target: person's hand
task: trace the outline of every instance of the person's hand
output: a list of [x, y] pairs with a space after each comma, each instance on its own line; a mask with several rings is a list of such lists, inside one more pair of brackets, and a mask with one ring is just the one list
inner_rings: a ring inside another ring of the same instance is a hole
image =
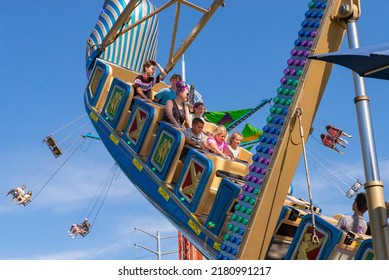
[[148, 103], [152, 103], [152, 100], [148, 98], [149, 99], [144, 100]]

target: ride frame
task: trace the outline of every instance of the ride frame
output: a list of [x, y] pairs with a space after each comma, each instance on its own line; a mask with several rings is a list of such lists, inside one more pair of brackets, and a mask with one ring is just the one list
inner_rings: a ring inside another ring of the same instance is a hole
[[[247, 227], [251, 229], [243, 236], [241, 248], [237, 256], [238, 259], [264, 259], [278, 219], [285, 198], [303, 149], [302, 145], [310, 135], [306, 134], [301, 140], [302, 131], [311, 131], [312, 123], [322, 96], [332, 68], [331, 64], [308, 60], [302, 74], [296, 91], [302, 91], [292, 102], [280, 135], [281, 141], [277, 142], [269, 171], [265, 178], [260, 195], [260, 201], [255, 206], [254, 213]], [[365, 186], [368, 201], [369, 213], [372, 229], [372, 237], [376, 259], [389, 259], [388, 229], [386, 225], [386, 215], [383, 194], [383, 183], [380, 181], [369, 108], [362, 78], [353, 73], [356, 95], [355, 99], [362, 149], [366, 181]], [[317, 40], [312, 47], [311, 52], [322, 53], [337, 50], [347, 27], [348, 31], [350, 47], [355, 48], [359, 45], [356, 28], [356, 22], [360, 14], [360, 0], [355, 0], [331, 0], [330, 21], [324, 22], [319, 31], [329, 36], [325, 39]], [[225, 3], [221, 0], [215, 0], [200, 21], [180, 46], [174, 54], [174, 40], [172, 39], [170, 55], [165, 70], [170, 71], [204, 26], [219, 6]], [[87, 67], [92, 70], [95, 60], [106, 47], [126, 30], [118, 31], [135, 7], [138, 1], [131, 0], [114, 26], [107, 35], [100, 46], [89, 57]], [[173, 35], [174, 39], [177, 29], [178, 19], [176, 17]], [[144, 20], [156, 14], [162, 7], [147, 16]], [[183, 1], [171, 1], [163, 7], [165, 8], [173, 3]], [[311, 77], [322, 77], [320, 83]], [[255, 248], [249, 245], [256, 244]], [[300, 126], [298, 119], [301, 119]]]

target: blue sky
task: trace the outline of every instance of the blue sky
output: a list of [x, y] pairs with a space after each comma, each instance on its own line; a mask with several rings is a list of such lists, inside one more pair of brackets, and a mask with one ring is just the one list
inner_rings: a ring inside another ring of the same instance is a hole
[[[1, 1], [0, 6], [0, 35], [3, 40], [0, 48], [1, 109], [1, 125], [2, 129], [0, 175], [1, 180], [0, 191], [1, 196], [12, 187], [25, 184], [39, 194], [28, 207], [14, 205], [5, 197], [0, 198], [0, 215], [2, 223], [2, 237], [0, 241], [0, 259], [104, 259], [155, 259], [155, 255], [140, 248], [134, 250], [134, 242], [155, 249], [156, 239], [133, 229], [137, 227], [156, 235], [157, 230], [164, 236], [176, 235], [177, 231], [140, 195], [122, 173], [117, 174], [106, 199], [99, 212], [90, 234], [85, 238], [70, 239], [66, 232], [71, 224], [82, 220], [84, 213], [108, 175], [114, 163], [101, 142], [88, 140], [70, 157], [71, 149], [62, 157], [55, 160], [42, 139], [56, 131], [55, 138], [65, 147], [81, 133], [79, 129], [85, 129], [89, 123], [85, 117], [67, 127], [65, 126], [84, 114], [83, 94], [87, 81], [85, 73], [85, 42], [97, 20], [103, 1], [59, 1], [27, 0], [21, 5], [16, 1]], [[226, 1], [226, 7], [219, 10], [185, 55], [187, 80], [201, 92], [209, 111], [248, 108], [262, 99], [274, 97], [306, 10], [308, 1], [252, 1]], [[365, 183], [359, 139], [351, 71], [335, 65], [318, 113], [313, 134], [307, 145], [314, 203], [323, 208], [323, 214], [350, 213], [352, 201], [346, 198], [339, 189], [347, 189], [357, 177]], [[389, 181], [386, 121], [389, 117], [387, 109], [389, 85], [387, 81], [366, 79], [366, 89], [369, 96], [381, 175], [384, 184]], [[387, 42], [389, 1], [384, 0], [362, 1], [362, 16], [358, 22], [360, 46]], [[335, 124], [353, 135], [343, 157], [316, 142], [327, 123]], [[308, 199], [304, 171], [300, 165], [293, 181], [295, 196]], [[270, 107], [266, 106], [250, 119], [250, 123], [260, 128], [264, 126]], [[166, 64], [168, 50], [160, 32], [158, 60], [162, 66]], [[176, 239], [164, 239], [162, 243], [162, 252], [175, 251], [177, 247]], [[177, 254], [163, 256], [163, 259], [177, 259]], [[172, 72], [181, 72], [180, 63]], [[345, 40], [341, 49], [348, 48]], [[327, 168], [316, 163], [323, 162]]]

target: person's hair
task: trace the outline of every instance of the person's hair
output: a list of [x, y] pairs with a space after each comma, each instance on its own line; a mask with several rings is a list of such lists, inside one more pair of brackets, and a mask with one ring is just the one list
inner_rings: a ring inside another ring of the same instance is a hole
[[194, 102], [193, 108], [197, 108], [201, 106], [204, 106], [204, 103], [200, 102], [196, 102], [195, 104]]
[[364, 193], [358, 193], [355, 199], [355, 202], [358, 210], [363, 213], [367, 211], [367, 203], [366, 194]]
[[205, 124], [205, 122], [200, 118], [194, 118], [192, 121], [192, 126], [195, 125], [197, 125], [199, 123]]
[[143, 67], [143, 72], [144, 72], [147, 70], [145, 69], [153, 65], [154, 66], [156, 66], [157, 65], [155, 61], [153, 60], [148, 60], [144, 62]]
[[329, 125], [327, 125], [326, 127], [327, 131], [331, 126]]
[[182, 81], [182, 79], [181, 75], [177, 74], [173, 74], [170, 78], [170, 82], [171, 81], [174, 79], [178, 81]]
[[219, 125], [221, 126], [217, 126], [212, 133], [212, 136], [218, 135], [219, 134], [224, 133], [226, 134], [226, 138], [228, 137], [228, 133], [224, 125]]
[[229, 139], [228, 143], [231, 144], [232, 140], [239, 136], [243, 138], [243, 134], [237, 131], [236, 131], [232, 133]]
[[186, 89], [189, 90], [188, 86], [183, 83], [179, 81], [179, 82], [176, 83], [176, 88], [177, 88], [176, 93], [178, 96], [178, 94]]

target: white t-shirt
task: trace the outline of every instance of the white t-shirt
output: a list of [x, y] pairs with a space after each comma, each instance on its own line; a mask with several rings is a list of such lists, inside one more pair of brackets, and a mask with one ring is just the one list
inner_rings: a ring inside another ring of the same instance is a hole
[[228, 144], [228, 148], [232, 154], [235, 159], [238, 158], [239, 153], [240, 151], [240, 147], [237, 147], [237, 149], [234, 149], [229, 145]]
[[188, 138], [189, 138], [197, 143], [201, 143], [204, 144], [205, 142], [205, 138], [204, 133], [197, 134], [197, 135], [193, 133], [191, 128], [186, 128], [184, 132], [184, 136]]
[[[195, 116], [194, 113], [191, 113], [190, 116], [192, 120], [196, 117]], [[202, 115], [200, 118], [201, 119], [205, 122], [206, 121]]]
[[352, 231], [356, 233], [366, 233], [367, 229], [367, 224], [363, 217], [353, 214], [355, 215], [349, 216], [345, 216], [340, 219], [337, 225], [337, 227], [345, 231]]

